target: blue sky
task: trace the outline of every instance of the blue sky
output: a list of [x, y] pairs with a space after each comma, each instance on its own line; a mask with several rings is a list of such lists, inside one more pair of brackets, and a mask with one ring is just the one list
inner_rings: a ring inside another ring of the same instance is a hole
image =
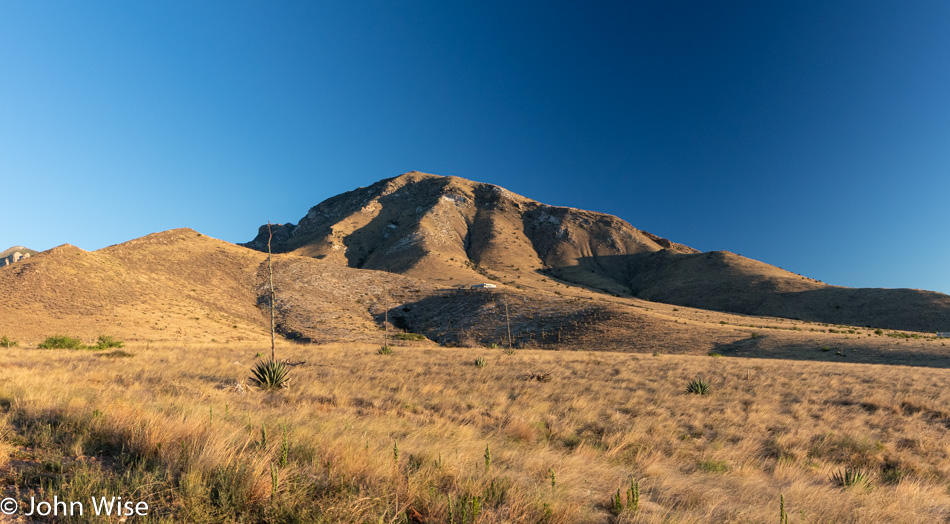
[[612, 213], [645, 230], [703, 250], [729, 250], [834, 284], [869, 287], [915, 287], [950, 292], [950, 57], [950, 4], [943, 2], [620, 2], [614, 3], [374, 2], [105, 2], [9, 2], [0, 6], [0, 196], [5, 204], [0, 229], [0, 249], [16, 244], [43, 250], [66, 242], [91, 250], [161, 230], [185, 226], [234, 243], [250, 240], [262, 222], [296, 222], [310, 207], [332, 195], [413, 169], [498, 184], [539, 201]]

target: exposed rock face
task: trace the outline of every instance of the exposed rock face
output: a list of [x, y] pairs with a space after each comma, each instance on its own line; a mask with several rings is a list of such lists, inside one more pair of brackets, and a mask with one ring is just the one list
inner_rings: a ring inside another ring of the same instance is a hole
[[36, 251], [20, 246], [14, 246], [0, 253], [0, 266], [6, 266], [25, 258], [27, 258], [36, 253]]

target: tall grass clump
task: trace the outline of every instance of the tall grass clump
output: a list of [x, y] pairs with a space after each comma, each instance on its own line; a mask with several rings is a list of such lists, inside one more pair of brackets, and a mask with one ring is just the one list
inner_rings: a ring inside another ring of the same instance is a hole
[[0, 338], [0, 347], [7, 348], [15, 347], [19, 344], [17, 342], [10, 339], [6, 336], [5, 335], [1, 337]]

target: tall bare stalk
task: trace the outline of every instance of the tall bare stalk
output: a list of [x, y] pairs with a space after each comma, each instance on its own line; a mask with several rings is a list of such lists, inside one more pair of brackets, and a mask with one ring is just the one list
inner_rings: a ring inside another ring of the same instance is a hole
[[269, 235], [268, 240], [268, 259], [269, 281], [270, 287], [269, 291], [270, 299], [270, 312], [271, 334], [271, 361], [276, 361], [275, 354], [275, 297], [273, 277], [271, 244], [272, 236], [271, 223], [268, 221], [268, 231]]
[[507, 329], [508, 345], [509, 352], [512, 348], [512, 341], [510, 323], [509, 313], [508, 306], [507, 293], [504, 293], [505, 312]]

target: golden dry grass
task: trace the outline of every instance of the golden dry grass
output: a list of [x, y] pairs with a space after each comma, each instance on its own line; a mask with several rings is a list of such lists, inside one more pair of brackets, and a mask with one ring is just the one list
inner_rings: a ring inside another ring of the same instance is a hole
[[[133, 344], [126, 348], [134, 357], [111, 359], [89, 352], [13, 348], [0, 352], [0, 398], [4, 406], [5, 477], [20, 479], [42, 446], [61, 441], [64, 464], [82, 464], [83, 456], [101, 454], [99, 461], [117, 471], [133, 470], [155, 488], [124, 485], [153, 499], [154, 520], [258, 521], [319, 520], [330, 522], [398, 522], [406, 516], [426, 522], [460, 521], [460, 500], [480, 496], [480, 522], [761, 522], [776, 519], [782, 493], [792, 522], [936, 522], [950, 517], [947, 370], [896, 366], [671, 355], [527, 351], [402, 347], [386, 357], [368, 345], [293, 346], [279, 349], [279, 356], [306, 363], [292, 367], [293, 387], [272, 394], [244, 389], [258, 346], [143, 347]], [[92, 427], [82, 439], [43, 440], [27, 429], [54, 418], [58, 428]], [[610, 497], [633, 479], [640, 481], [640, 511], [611, 512]], [[871, 491], [834, 485], [832, 474], [846, 467], [862, 468], [875, 477]], [[278, 469], [278, 491], [272, 494], [271, 466], [279, 462], [284, 428], [289, 444], [288, 462]], [[711, 396], [686, 395], [686, 382], [699, 376], [711, 382]], [[523, 379], [533, 372], [550, 373], [550, 382]], [[148, 470], [134, 469], [135, 460], [152, 464]], [[484, 369], [472, 364], [478, 355], [487, 359]], [[270, 438], [261, 447], [262, 424]]]

